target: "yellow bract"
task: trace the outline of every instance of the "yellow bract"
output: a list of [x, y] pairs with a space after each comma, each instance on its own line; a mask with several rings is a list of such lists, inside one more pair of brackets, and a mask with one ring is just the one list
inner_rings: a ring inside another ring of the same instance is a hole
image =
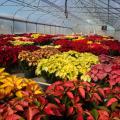
[[94, 42], [92, 41], [88, 41], [87, 44], [92, 44]]
[[4, 78], [9, 75], [8, 73], [4, 72], [5, 68], [0, 68], [0, 80]]
[[65, 52], [61, 54], [57, 54], [47, 59], [42, 59], [38, 61], [38, 63], [36, 71], [36, 75], [42, 75], [43, 72], [45, 72], [49, 74], [53, 74], [57, 77], [59, 77], [64, 80], [65, 79], [69, 80], [73, 80], [78, 78], [78, 76], [81, 76], [81, 79], [86, 81], [90, 81], [90, 77], [88, 77], [87, 73], [90, 69], [92, 65], [99, 63], [99, 61], [98, 57], [94, 55], [91, 53], [80, 53], [73, 51], [68, 51], [70, 52]]
[[14, 41], [10, 41], [12, 45], [13, 44], [14, 46], [21, 45], [33, 45], [35, 43], [30, 41], [24, 41], [16, 40]]
[[86, 39], [85, 38], [84, 36], [80, 36], [76, 39], [73, 39], [74, 41]]
[[[33, 80], [20, 77], [17, 77], [13, 75], [9, 75], [9, 73], [7, 76], [7, 73], [5, 73], [6, 75], [4, 78], [0, 79], [0, 99], [2, 99], [7, 96], [8, 97], [10, 97], [12, 95], [16, 95], [18, 97], [22, 97], [23, 95], [23, 91], [27, 91], [34, 95], [35, 94], [41, 94], [42, 92], [42, 91], [38, 84], [34, 81]], [[0, 75], [1, 73], [4, 74], [4, 70], [3, 72], [4, 69], [0, 69]]]
[[40, 46], [40, 48], [49, 48], [47, 47], [54, 48], [60, 48], [62, 46], [60, 45], [54, 45], [56, 46], [48, 45], [43, 45], [45, 46]]
[[39, 33], [36, 34], [32, 34], [31, 37], [33, 38], [37, 38], [42, 35]]

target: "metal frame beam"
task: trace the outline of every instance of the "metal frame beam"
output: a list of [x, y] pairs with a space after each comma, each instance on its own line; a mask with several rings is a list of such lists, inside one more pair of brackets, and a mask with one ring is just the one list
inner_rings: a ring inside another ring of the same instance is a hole
[[[14, 21], [20, 22], [24, 22], [24, 23], [28, 22], [28, 23], [42, 25], [51, 26], [64, 28], [73, 29], [71, 27], [59, 26], [60, 25], [47, 24], [42, 23], [38, 22], [26, 21], [27, 20], [16, 19], [15, 17]], [[13, 18], [6, 17], [4, 16], [0, 16], [0, 19], [3, 19], [13, 21]]]
[[[83, 1], [86, 5], [86, 3], [89, 5], [93, 5], [91, 3], [85, 0]], [[102, 6], [98, 3], [96, 3], [94, 4], [100, 8], [104, 7]], [[117, 14], [112, 14], [113, 16], [111, 17], [115, 18], [113, 17], [118, 16], [120, 19], [120, 15], [116, 13]], [[110, 10], [113, 9], [115, 8], [111, 6], [110, 6], [109, 11], [110, 13], [114, 13]], [[106, 24], [108, 24], [114, 27], [114, 26], [113, 22], [112, 25], [110, 22], [108, 23], [106, 18]], [[107, 6], [109, 6], [105, 3], [104, 3], [100, 0], [98, 0], [98, 1], [106, 5]], [[104, 8], [102, 11], [106, 12]], [[99, 17], [99, 18], [101, 21], [103, 20]], [[107, 7], [106, 11], [108, 9]], [[117, 8], [115, 9], [118, 10]], [[99, 8], [98, 10], [100, 10]], [[103, 22], [105, 22], [104, 20]], [[106, 8], [106, 7], [105, 6], [105, 8]], [[119, 12], [120, 11], [118, 11], [118, 12]], [[116, 20], [117, 20], [117, 19], [116, 18]]]
[[[110, 7], [113, 8], [113, 6], [109, 5], [104, 2], [100, 0], [97, 0], [100, 2], [106, 5], [108, 5], [109, 8], [108, 8], [110, 13], [110, 9], [109, 9]], [[115, 10], [119, 12], [120, 12], [120, 10], [116, 9]], [[115, 14], [119, 16], [117, 17], [120, 17], [117, 13]], [[109, 1], [108, 2], [109, 4]]]

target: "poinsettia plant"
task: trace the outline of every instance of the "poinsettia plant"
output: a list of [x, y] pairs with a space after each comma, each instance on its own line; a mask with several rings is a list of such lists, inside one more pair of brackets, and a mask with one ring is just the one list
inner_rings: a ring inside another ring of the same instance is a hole
[[120, 54], [120, 42], [117, 40], [111, 40], [107, 41], [102, 41], [102, 44], [107, 46], [111, 49], [109, 49], [109, 54], [113, 56], [116, 55], [114, 56], [119, 56]]
[[33, 51], [39, 49], [39, 47], [35, 46], [24, 46], [26, 47], [20, 46], [1, 46], [0, 49], [0, 67], [4, 67], [10, 72], [12, 68], [16, 67], [17, 65], [18, 67], [18, 55], [20, 51], [25, 50]]
[[37, 119], [35, 120], [45, 117], [44, 113], [43, 115], [43, 111], [44, 105], [48, 104], [47, 103], [47, 101], [42, 95], [43, 93], [41, 89], [37, 83], [36, 82], [29, 79], [22, 78], [14, 76], [12, 76], [8, 74], [3, 71], [5, 69], [0, 69], [0, 75], [2, 76], [0, 80], [0, 120], [21, 120], [19, 119], [23, 120], [26, 119], [30, 120]]
[[109, 55], [119, 55], [120, 53], [120, 42], [118, 41], [107, 40], [103, 40], [103, 37], [99, 36], [98, 38], [95, 38], [95, 36], [91, 36], [93, 37], [89, 37], [82, 40], [72, 41], [70, 41], [66, 39], [59, 39], [53, 42], [56, 45], [61, 45], [60, 51], [65, 51], [74, 50], [80, 52], [90, 52], [95, 54], [98, 55], [104, 54]]
[[53, 35], [41, 35], [37, 38], [34, 38], [33, 40], [36, 45], [47, 45], [51, 43], [52, 43], [53, 39], [51, 39], [55, 36]]
[[21, 119], [22, 120], [26, 119], [31, 120], [51, 120], [55, 119], [62, 120], [60, 119], [81, 120], [101, 120], [105, 119], [107, 120], [120, 119], [120, 86], [116, 85], [114, 85], [111, 89], [108, 85], [108, 87], [104, 87], [96, 84], [97, 83], [81, 82], [77, 80], [71, 81], [64, 81], [66, 82], [60, 81], [56, 82], [48, 87], [45, 92], [46, 93], [41, 92], [39, 85], [35, 82], [31, 80], [23, 78], [19, 78], [8, 74], [3, 72], [4, 68], [0, 70], [1, 77], [2, 76], [0, 80], [0, 112], [0, 119], [3, 120], [17, 120]]
[[38, 63], [38, 59], [39, 60], [43, 58], [48, 58], [53, 55], [55, 54], [59, 54], [61, 52], [57, 49], [52, 47], [46, 47], [44, 48], [39, 48], [38, 50], [32, 51], [31, 52], [27, 50], [27, 51], [24, 50], [20, 52], [18, 56], [19, 62], [19, 66], [21, 70], [21, 71], [25, 73], [25, 77], [29, 77], [30, 78], [35, 76], [35, 70]]
[[56, 117], [56, 119], [61, 119], [80, 120], [101, 120], [105, 119], [107, 120], [114, 119], [114, 118], [118, 119], [120, 118], [119, 113], [120, 115], [119, 107], [120, 109], [120, 91], [118, 91], [120, 88], [120, 87], [115, 87], [114, 89], [108, 88], [107, 87], [103, 89], [103, 88], [98, 85], [97, 85], [94, 83], [83, 82], [75, 81], [69, 81], [65, 82], [59, 81], [52, 84], [52, 85], [47, 88], [46, 93], [49, 101], [50, 101], [56, 105], [60, 110], [58, 109], [59, 112], [56, 112], [60, 114], [59, 115], [55, 115], [55, 111], [49, 106], [45, 109], [49, 110], [53, 110], [49, 112], [49, 115], [52, 115]]
[[36, 75], [41, 75], [49, 80], [48, 82], [52, 83], [53, 82], [57, 80], [68, 80], [80, 79], [80, 78], [85, 81], [89, 81], [91, 80], [88, 74], [87, 73], [90, 69], [92, 65], [99, 63], [99, 61], [98, 56], [93, 55], [95, 54], [87, 53], [81, 53], [74, 51], [69, 51], [67, 52], [62, 52], [64, 53], [54, 55], [49, 58], [45, 59], [40, 59], [38, 62], [38, 64], [36, 70]]
[[46, 99], [41, 95], [32, 97], [32, 99], [29, 95], [28, 97], [26, 92], [26, 96], [25, 96], [21, 99], [17, 97], [12, 98], [8, 100], [5, 102], [0, 101], [0, 119], [3, 120], [27, 120], [25, 119], [30, 120], [40, 120], [44, 118], [44, 120], [48, 120], [45, 118], [47, 118], [47, 114], [45, 113], [43, 109], [44, 109], [45, 105], [48, 103]]
[[100, 62], [102, 63], [98, 64], [97, 64], [93, 66], [92, 67], [89, 73], [89, 74], [92, 79], [92, 81], [93, 81], [102, 85], [106, 85], [105, 86], [109, 84], [112, 88], [113, 85], [120, 84], [120, 61], [119, 63], [120, 58], [118, 57], [116, 57], [112, 58], [108, 56], [103, 56], [103, 55], [98, 58], [100, 58]]
[[20, 98], [22, 98], [25, 94], [25, 96], [28, 95], [32, 97], [34, 94], [41, 94], [42, 92], [42, 91], [36, 82], [28, 79], [14, 76], [9, 75], [2, 79], [0, 79], [0, 100], [5, 101], [6, 101], [6, 97], [8, 99], [13, 97], [16, 96]]
[[44, 47], [46, 48], [41, 48], [37, 50], [31, 52], [29, 51], [21, 51], [18, 56], [19, 61], [22, 61], [20, 62], [25, 61], [28, 63], [28, 66], [37, 66], [37, 61], [40, 59], [44, 58], [48, 58], [53, 55], [55, 54], [59, 54], [60, 52], [58, 49], [50, 47]]

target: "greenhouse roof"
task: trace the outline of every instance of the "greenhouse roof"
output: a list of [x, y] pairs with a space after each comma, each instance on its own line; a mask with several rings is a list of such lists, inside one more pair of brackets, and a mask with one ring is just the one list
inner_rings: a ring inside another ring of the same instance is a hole
[[36, 22], [40, 23], [56, 25], [61, 26], [72, 27], [83, 23], [86, 24], [109, 25], [118, 30], [120, 29], [120, 1], [118, 0], [0, 0], [0, 16], [3, 17], [14, 19], [17, 19], [27, 21]]

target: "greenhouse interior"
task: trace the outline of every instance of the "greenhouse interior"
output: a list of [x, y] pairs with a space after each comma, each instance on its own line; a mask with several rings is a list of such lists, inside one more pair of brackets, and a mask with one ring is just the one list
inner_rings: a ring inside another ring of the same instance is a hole
[[0, 120], [120, 120], [120, 0], [0, 0]]

